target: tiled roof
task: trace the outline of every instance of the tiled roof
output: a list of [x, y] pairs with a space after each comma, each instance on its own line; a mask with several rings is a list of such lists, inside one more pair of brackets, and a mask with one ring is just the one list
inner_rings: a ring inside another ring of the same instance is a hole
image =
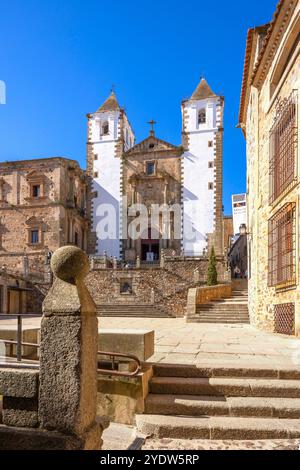
[[216, 97], [217, 95], [212, 91], [207, 82], [203, 77], [198, 86], [194, 92], [190, 99], [193, 100], [201, 100], [206, 99], [212, 97]]
[[117, 100], [116, 96], [114, 92], [112, 92], [105, 102], [102, 105], [97, 111], [97, 112], [116, 111], [120, 110], [120, 107]]

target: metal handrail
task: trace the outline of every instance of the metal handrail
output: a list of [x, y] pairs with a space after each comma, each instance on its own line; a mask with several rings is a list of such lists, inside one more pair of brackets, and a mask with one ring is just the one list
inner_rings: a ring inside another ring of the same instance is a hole
[[113, 370], [103, 369], [98, 369], [98, 372], [104, 375], [122, 376], [125, 377], [135, 377], [140, 373], [141, 369], [142, 366], [140, 361], [136, 356], [125, 354], [108, 352], [98, 351], [97, 355], [108, 356], [111, 358], [113, 367], [114, 367], [115, 361], [115, 357], [117, 357], [131, 359], [137, 364], [137, 366], [134, 372], [122, 372]]
[[[137, 364], [136, 369], [132, 372], [122, 372], [113, 370], [105, 369], [98, 368], [97, 371], [102, 375], [118, 376], [129, 377], [136, 377], [140, 373], [142, 366], [140, 360], [136, 356], [118, 353], [106, 352], [102, 351], [98, 351], [97, 354], [98, 355], [111, 357], [110, 358], [112, 362], [112, 368], [115, 364], [115, 358], [119, 357], [120, 358], [125, 358], [130, 359]], [[13, 345], [19, 345], [19, 343], [21, 347], [33, 347], [39, 349], [41, 344], [25, 342], [18, 343], [18, 341], [2, 339], [0, 339], [4, 344]], [[21, 363], [22, 361], [17, 360]], [[32, 361], [33, 362], [39, 362], [37, 361]]]

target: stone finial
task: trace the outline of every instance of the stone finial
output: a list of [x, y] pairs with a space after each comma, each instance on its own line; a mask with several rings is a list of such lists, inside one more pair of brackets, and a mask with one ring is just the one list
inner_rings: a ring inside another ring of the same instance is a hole
[[77, 280], [81, 280], [85, 278], [89, 272], [90, 269], [89, 262], [87, 255], [79, 248], [74, 246], [66, 246], [57, 250], [52, 257], [51, 262], [51, 268], [54, 274], [57, 278], [67, 282], [73, 283]]

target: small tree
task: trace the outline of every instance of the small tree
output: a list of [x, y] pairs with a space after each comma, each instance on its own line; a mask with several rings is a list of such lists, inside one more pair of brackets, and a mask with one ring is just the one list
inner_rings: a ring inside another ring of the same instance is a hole
[[214, 286], [218, 284], [218, 276], [217, 271], [216, 258], [214, 246], [211, 251], [208, 267], [207, 284], [209, 286]]

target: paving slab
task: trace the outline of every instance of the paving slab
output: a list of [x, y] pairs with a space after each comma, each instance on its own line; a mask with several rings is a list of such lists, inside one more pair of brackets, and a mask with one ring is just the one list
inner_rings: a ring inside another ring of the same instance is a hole
[[219, 451], [247, 450], [252, 451], [262, 450], [277, 451], [299, 451], [300, 445], [300, 439], [278, 440], [260, 440], [246, 441], [220, 440], [216, 441], [208, 440], [201, 440], [197, 439], [193, 440], [166, 439], [147, 439], [141, 450], [164, 450], [168, 451], [175, 450], [208, 451], [212, 450]]
[[[155, 329], [155, 354], [147, 361], [152, 362], [190, 364], [212, 366], [218, 365], [243, 366], [249, 367], [260, 366], [272, 368], [300, 369], [300, 338], [296, 338], [274, 334], [258, 330], [250, 325], [241, 325], [187, 324], [184, 318], [158, 318], [154, 319], [144, 318], [99, 318], [99, 328], [110, 329]], [[16, 321], [12, 319], [0, 320], [0, 341], [2, 331], [16, 328]], [[23, 321], [24, 329], [37, 328], [40, 324], [40, 318], [30, 318]]]

